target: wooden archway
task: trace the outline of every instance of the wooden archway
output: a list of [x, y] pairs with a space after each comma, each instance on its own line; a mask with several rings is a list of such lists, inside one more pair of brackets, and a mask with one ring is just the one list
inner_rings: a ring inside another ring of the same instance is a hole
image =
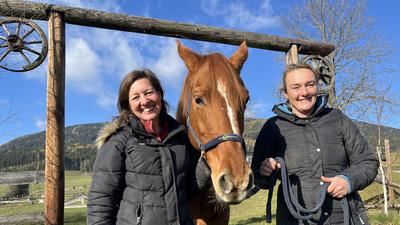
[[182, 38], [234, 45], [238, 45], [245, 39], [249, 47], [286, 52], [286, 63], [293, 63], [298, 61], [298, 54], [326, 56], [335, 50], [335, 46], [329, 44], [299, 39], [293, 39], [257, 33], [232, 30], [221, 28], [140, 17], [79, 8], [14, 0], [2, 0], [0, 4], [0, 15], [5, 16], [48, 21], [49, 40], [47, 102], [46, 115], [47, 119], [46, 128], [46, 142], [45, 189], [45, 224], [62, 224], [64, 219], [64, 167], [63, 163], [64, 153], [64, 135], [65, 77], [65, 23], [85, 26], [171, 37]]

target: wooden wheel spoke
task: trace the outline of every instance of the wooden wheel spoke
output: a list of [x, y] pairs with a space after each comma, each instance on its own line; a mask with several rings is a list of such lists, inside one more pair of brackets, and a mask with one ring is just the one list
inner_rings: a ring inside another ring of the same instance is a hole
[[4, 42], [0, 44], [0, 48], [8, 47], [8, 46], [7, 42]]
[[23, 40], [34, 31], [34, 28], [31, 28], [28, 32], [24, 34], [21, 38]]
[[8, 49], [1, 55], [0, 59], [0, 63], [11, 51], [12, 50]]
[[21, 51], [19, 51], [19, 52], [25, 60], [29, 66], [30, 63], [31, 65], [30, 59], [29, 61], [28, 57], [25, 55], [26, 54]]
[[40, 40], [36, 41], [23, 42], [25, 43], [23, 44], [40, 44], [44, 43]]
[[41, 54], [41, 53], [34, 50], [25, 46], [24, 46], [21, 48], [30, 52], [40, 56]]
[[1, 39], [5, 41], [7, 41], [7, 38], [2, 36], [0, 36], [0, 40]]
[[4, 30], [7, 34], [7, 35], [11, 35], [11, 34], [6, 25], [5, 24], [4, 22], [2, 25], [2, 26]]
[[19, 36], [20, 29], [21, 27], [21, 23], [19, 22], [18, 21], [16, 31], [16, 35]]

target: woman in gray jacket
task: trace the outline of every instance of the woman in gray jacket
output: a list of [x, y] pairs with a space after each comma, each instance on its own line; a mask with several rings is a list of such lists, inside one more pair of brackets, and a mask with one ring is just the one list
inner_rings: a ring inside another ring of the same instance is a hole
[[374, 151], [368, 147], [368, 143], [353, 122], [339, 110], [326, 107], [326, 96], [318, 96], [318, 89], [317, 85], [318, 75], [308, 64], [295, 64], [287, 67], [283, 75], [282, 93], [287, 100], [286, 103], [275, 105], [272, 111], [278, 115], [272, 118], [265, 123], [258, 136], [255, 145], [252, 163], [252, 169], [255, 176], [256, 186], [265, 189], [270, 188], [272, 179], [276, 175], [272, 172], [281, 166], [274, 157], [282, 157], [286, 163], [289, 179], [300, 203], [303, 207], [312, 208], [316, 205], [315, 195], [324, 183], [328, 183], [327, 196], [321, 210], [308, 220], [299, 220], [292, 216], [283, 198], [282, 185], [279, 186], [276, 219], [277, 225], [312, 224], [344, 224], [344, 213], [339, 199], [347, 198], [350, 210], [350, 218], [353, 224], [368, 224], [368, 218], [361, 199], [357, 191], [363, 189], [373, 182], [376, 176], [378, 167], [378, 161]]
[[188, 204], [188, 197], [190, 193], [195, 192], [197, 188], [192, 160], [192, 151], [183, 125], [178, 124], [176, 120], [167, 114], [167, 104], [164, 100], [164, 92], [157, 77], [149, 70], [135, 70], [127, 75], [123, 80], [120, 87], [118, 99], [119, 116], [109, 124], [105, 126], [101, 132], [97, 142], [99, 148], [93, 171], [93, 180], [89, 191], [87, 211], [87, 224], [111, 224], [176, 225], [192, 225], [193, 221], [190, 216]]

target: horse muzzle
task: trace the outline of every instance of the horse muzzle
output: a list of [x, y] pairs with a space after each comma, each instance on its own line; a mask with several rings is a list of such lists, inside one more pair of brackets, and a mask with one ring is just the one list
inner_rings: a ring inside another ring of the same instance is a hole
[[254, 186], [254, 176], [250, 168], [247, 175], [242, 179], [233, 179], [232, 175], [228, 173], [222, 173], [218, 176], [217, 181], [214, 185], [214, 188], [216, 192], [217, 198], [220, 202], [230, 204], [237, 204], [246, 199], [250, 193], [250, 192]]

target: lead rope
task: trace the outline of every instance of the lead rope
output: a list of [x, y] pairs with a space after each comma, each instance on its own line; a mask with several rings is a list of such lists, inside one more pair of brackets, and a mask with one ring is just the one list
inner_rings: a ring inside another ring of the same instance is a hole
[[[299, 220], [308, 220], [312, 218], [316, 212], [318, 212], [324, 203], [327, 191], [328, 184], [324, 182], [320, 191], [316, 193], [316, 201], [317, 203], [314, 208], [310, 209], [305, 208], [300, 205], [291, 186], [290, 180], [287, 175], [287, 170], [285, 162], [282, 157], [276, 157], [275, 159], [281, 166], [281, 180], [283, 191], [284, 198], [288, 209], [292, 215], [294, 217]], [[266, 206], [266, 222], [271, 224], [272, 218], [271, 207], [273, 187], [275, 185], [277, 177], [273, 176], [271, 184], [269, 188], [268, 198]], [[350, 219], [348, 202], [346, 196], [340, 200], [342, 208], [344, 212], [344, 225], [349, 225]]]

